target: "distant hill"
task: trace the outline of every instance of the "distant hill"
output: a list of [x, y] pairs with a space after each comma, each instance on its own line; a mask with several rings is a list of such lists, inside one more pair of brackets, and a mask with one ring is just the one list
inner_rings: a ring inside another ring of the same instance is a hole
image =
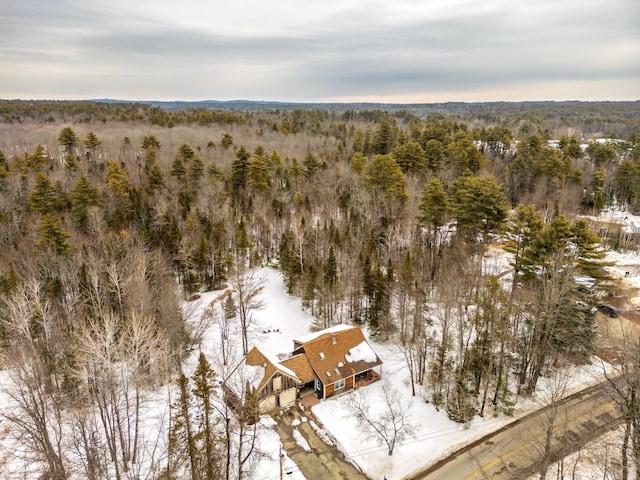
[[[342, 113], [346, 111], [381, 110], [389, 112], [405, 111], [421, 116], [437, 113], [477, 117], [496, 115], [505, 116], [521, 115], [525, 112], [529, 114], [539, 114], [546, 118], [550, 116], [567, 118], [576, 117], [592, 117], [613, 116], [621, 118], [640, 118], [640, 101], [598, 101], [592, 102], [572, 101], [476, 102], [413, 103], [404, 104], [359, 102], [353, 103], [326, 103], [316, 102], [312, 103], [269, 101], [237, 100], [222, 101], [216, 100], [188, 101], [151, 101], [134, 101], [135, 103], [150, 105], [172, 111], [199, 108], [235, 111], [289, 111], [299, 109], [315, 109]], [[94, 99], [88, 101], [108, 103], [132, 103], [133, 101], [112, 99]]]

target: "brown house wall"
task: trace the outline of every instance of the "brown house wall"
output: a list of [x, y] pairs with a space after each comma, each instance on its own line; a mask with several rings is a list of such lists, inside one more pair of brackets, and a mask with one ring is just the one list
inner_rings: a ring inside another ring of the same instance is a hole
[[354, 382], [354, 377], [352, 376], [345, 378], [345, 388], [353, 388]]

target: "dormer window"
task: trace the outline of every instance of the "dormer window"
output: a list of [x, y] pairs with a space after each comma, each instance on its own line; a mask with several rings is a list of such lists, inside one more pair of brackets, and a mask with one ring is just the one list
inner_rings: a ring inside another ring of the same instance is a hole
[[320, 359], [324, 359], [326, 358], [324, 352], [319, 352], [319, 355]]

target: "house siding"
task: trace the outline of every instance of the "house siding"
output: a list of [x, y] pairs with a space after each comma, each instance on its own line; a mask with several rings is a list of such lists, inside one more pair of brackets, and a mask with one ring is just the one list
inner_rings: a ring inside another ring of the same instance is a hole
[[335, 393], [335, 386], [334, 384], [330, 384], [325, 387], [325, 397], [327, 397]]
[[354, 377], [352, 376], [345, 378], [345, 388], [353, 388], [354, 384]]
[[291, 388], [289, 389], [284, 391], [280, 393], [279, 398], [279, 405], [282, 406], [289, 404], [294, 403], [297, 397], [297, 388]]

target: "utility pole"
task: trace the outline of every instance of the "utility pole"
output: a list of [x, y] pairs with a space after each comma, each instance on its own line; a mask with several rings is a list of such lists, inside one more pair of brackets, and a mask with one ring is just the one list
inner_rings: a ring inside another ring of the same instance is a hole
[[282, 446], [280, 443], [279, 452], [279, 468], [280, 480], [283, 480], [283, 461], [284, 455], [282, 451]]

